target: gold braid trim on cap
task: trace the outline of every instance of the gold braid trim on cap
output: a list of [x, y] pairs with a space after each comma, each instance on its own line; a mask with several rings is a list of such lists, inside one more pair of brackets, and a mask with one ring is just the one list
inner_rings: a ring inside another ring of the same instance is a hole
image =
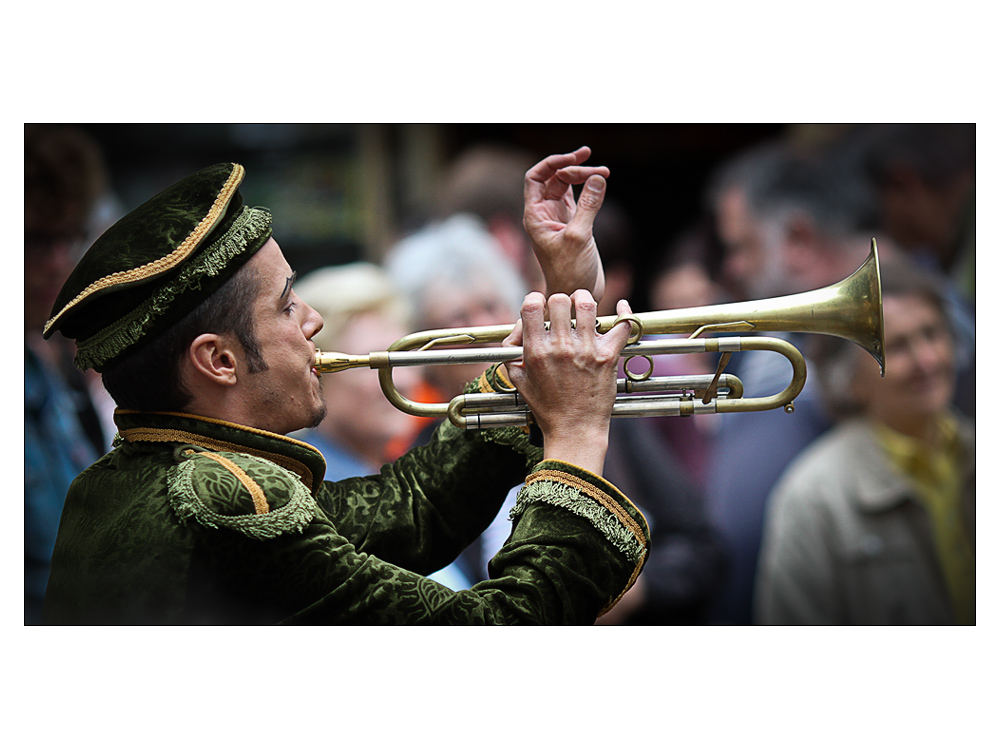
[[[264, 493], [260, 486], [241, 468], [230, 460], [220, 455], [208, 452], [197, 454], [202, 457], [211, 459], [219, 463], [232, 473], [250, 493], [256, 514], [261, 515], [269, 512], [269, 507]], [[186, 450], [185, 455], [197, 453], [193, 450]]]
[[138, 281], [167, 271], [179, 264], [191, 253], [215, 225], [244, 177], [245, 171], [241, 165], [234, 163], [234, 168], [209, 211], [181, 244], [173, 251], [164, 257], [130, 270], [116, 272], [95, 281], [89, 285], [72, 300], [56, 315], [46, 323], [43, 333], [47, 334], [50, 328], [69, 310], [94, 293], [120, 284]]

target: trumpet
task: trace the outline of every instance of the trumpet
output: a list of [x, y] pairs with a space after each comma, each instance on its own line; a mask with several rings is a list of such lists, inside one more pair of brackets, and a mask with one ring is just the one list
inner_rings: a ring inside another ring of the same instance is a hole
[[[880, 274], [876, 241], [873, 237], [868, 258], [854, 273], [840, 282], [821, 289], [762, 300], [597, 318], [597, 331], [604, 334], [620, 322], [631, 324], [630, 337], [622, 352], [624, 377], [618, 379], [618, 391], [611, 417], [674, 416], [759, 411], [781, 408], [790, 413], [806, 381], [806, 361], [800, 351], [783, 339], [756, 335], [760, 332], [817, 333], [840, 337], [859, 345], [873, 356], [884, 374], [884, 336]], [[445, 403], [421, 403], [408, 399], [396, 389], [391, 376], [395, 367], [504, 363], [521, 359], [523, 347], [497, 345], [512, 332], [513, 324], [424, 331], [404, 336], [384, 351], [361, 355], [316, 351], [315, 366], [320, 373], [334, 373], [361, 366], [377, 370], [384, 395], [397, 408], [416, 417], [446, 418], [462, 429], [528, 425], [532, 422], [530, 409], [518, 392], [494, 381], [495, 392], [462, 394]], [[780, 392], [769, 396], [745, 398], [743, 385], [737, 376], [723, 371], [734, 352], [768, 350], [786, 357], [793, 368], [790, 383]], [[721, 354], [715, 374], [652, 377], [654, 355], [717, 352]], [[688, 338], [644, 339], [645, 335], [690, 334]], [[631, 369], [634, 359], [646, 364], [640, 370]], [[753, 336], [733, 336], [745, 332]]]

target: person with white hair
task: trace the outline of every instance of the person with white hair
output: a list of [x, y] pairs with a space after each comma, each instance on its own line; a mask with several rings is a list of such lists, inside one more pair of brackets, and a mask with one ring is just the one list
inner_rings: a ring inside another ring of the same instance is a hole
[[[496, 241], [478, 219], [468, 214], [460, 214], [432, 223], [399, 242], [387, 255], [385, 266], [390, 278], [405, 295], [412, 309], [414, 330], [509, 324], [516, 320], [520, 304], [527, 290], [516, 270], [502, 254]], [[426, 368], [422, 375], [431, 392], [428, 397], [449, 399], [461, 393], [466, 383], [480, 376], [487, 366], [474, 364]]]

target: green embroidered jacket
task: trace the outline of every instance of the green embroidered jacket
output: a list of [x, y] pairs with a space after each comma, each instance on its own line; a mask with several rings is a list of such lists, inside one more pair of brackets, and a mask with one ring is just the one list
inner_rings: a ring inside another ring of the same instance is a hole
[[68, 493], [52, 564], [43, 617], [52, 624], [325, 624], [590, 624], [633, 584], [647, 557], [649, 530], [640, 512], [613, 485], [577, 467], [552, 461], [535, 464], [514, 507], [512, 536], [491, 562], [491, 579], [457, 593], [423, 576], [451, 562], [492, 521], [510, 488], [520, 483], [540, 455], [520, 430], [462, 431], [445, 422], [428, 445], [416, 448], [374, 476], [325, 483], [323, 458], [313, 447], [287, 437], [191, 415], [117, 411], [117, 447], [78, 477]]

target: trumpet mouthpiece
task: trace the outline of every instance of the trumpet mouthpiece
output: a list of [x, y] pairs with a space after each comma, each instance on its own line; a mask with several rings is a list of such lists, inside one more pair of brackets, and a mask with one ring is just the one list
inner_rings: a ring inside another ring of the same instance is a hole
[[369, 366], [369, 356], [365, 355], [354, 355], [336, 352], [325, 352], [317, 350], [314, 360], [314, 365], [317, 371], [324, 374], [335, 373], [350, 369]]

